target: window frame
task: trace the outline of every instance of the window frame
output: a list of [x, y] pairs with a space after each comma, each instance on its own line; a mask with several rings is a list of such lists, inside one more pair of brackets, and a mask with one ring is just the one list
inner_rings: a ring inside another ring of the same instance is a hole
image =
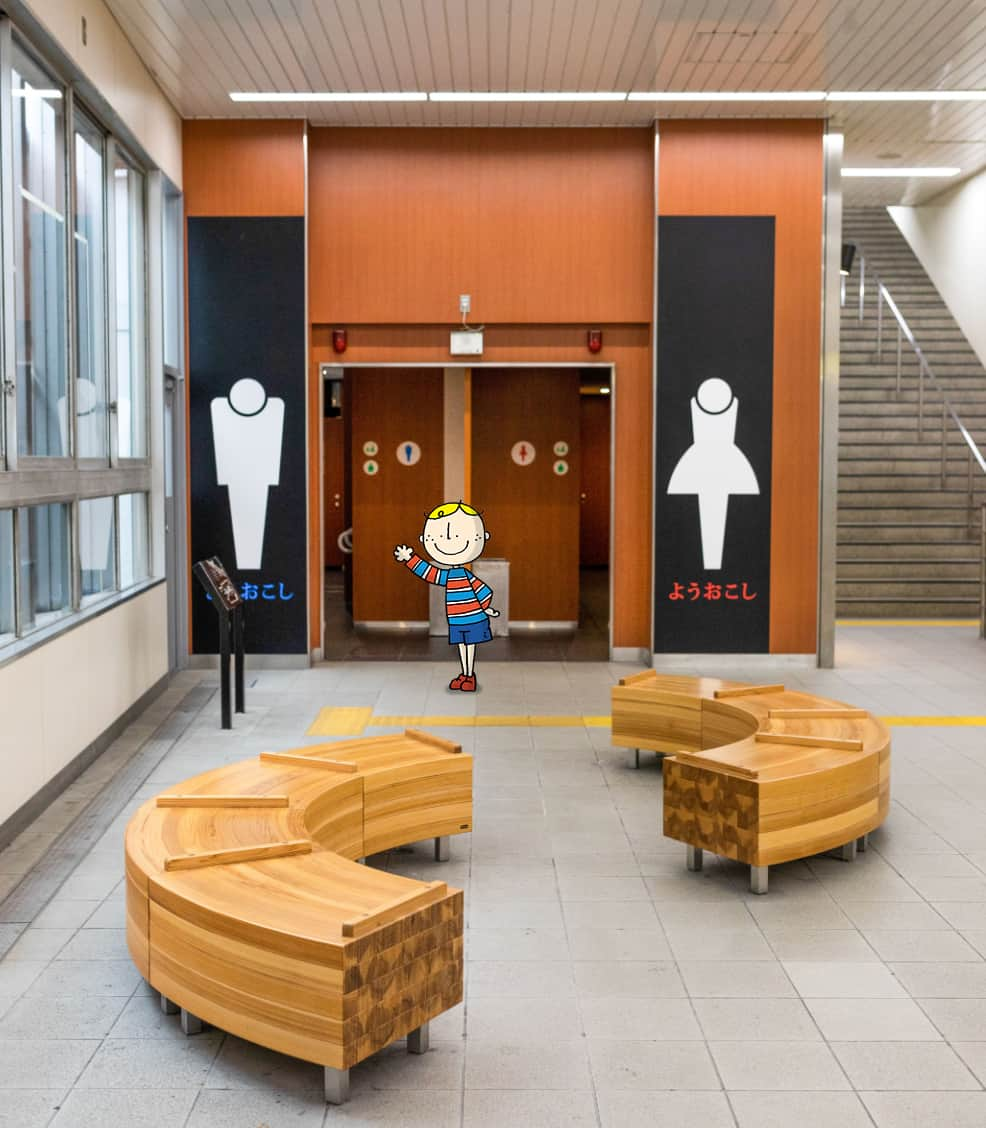
[[[150, 343], [153, 330], [151, 273], [160, 263], [150, 252], [154, 233], [151, 200], [153, 168], [125, 142], [87, 100], [77, 95], [75, 82], [6, 15], [0, 15], [0, 313], [0, 510], [12, 512], [14, 635], [0, 642], [0, 666], [163, 582], [154, 554], [156, 482], [151, 460], [158, 447], [152, 428], [155, 387]], [[62, 91], [64, 119], [61, 142], [65, 200], [65, 311], [61, 330], [65, 334], [69, 455], [51, 457], [19, 454], [17, 426], [19, 386], [16, 361], [15, 289], [13, 280], [15, 193], [12, 70], [16, 46], [50, 76]], [[104, 307], [107, 455], [96, 458], [79, 458], [76, 382], [79, 370], [76, 229], [77, 202], [76, 135], [80, 120], [103, 137], [103, 201]], [[115, 222], [114, 167], [118, 154], [140, 178], [140, 327], [138, 344], [142, 365], [143, 456], [120, 458], [118, 454], [119, 419], [113, 408], [118, 388], [115, 331]], [[70, 604], [57, 620], [25, 631], [22, 602], [20, 510], [47, 504], [68, 505], [69, 581]], [[113, 530], [114, 588], [83, 598], [80, 542], [80, 502], [103, 497], [113, 498]], [[146, 575], [129, 586], [121, 587], [121, 497], [130, 494], [144, 495], [144, 525], [139, 537]]]

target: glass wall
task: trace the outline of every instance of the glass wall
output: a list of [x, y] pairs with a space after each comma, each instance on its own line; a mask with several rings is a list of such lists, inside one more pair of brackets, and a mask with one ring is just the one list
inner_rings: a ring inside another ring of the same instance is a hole
[[69, 504], [58, 503], [18, 509], [18, 526], [17, 535], [18, 551], [19, 627], [22, 634], [45, 626], [72, 610], [72, 596], [70, 584], [70, 545]]
[[130, 587], [148, 577], [148, 495], [144, 493], [121, 495], [119, 499], [120, 555], [120, 579], [121, 587]]
[[118, 433], [118, 453], [120, 458], [143, 458], [146, 454], [146, 346], [144, 330], [145, 297], [144, 176], [118, 153], [114, 165], [115, 318]]
[[11, 79], [12, 103], [14, 282], [18, 449], [23, 456], [70, 456], [68, 414], [65, 193], [65, 101], [62, 86], [14, 41]]
[[11, 641], [15, 633], [14, 572], [14, 544], [13, 535], [14, 515], [13, 510], [0, 510], [0, 644]]
[[[0, 66], [6, 68], [0, 88], [11, 92], [4, 120], [13, 126], [0, 137], [0, 203], [12, 201], [0, 229], [13, 237], [0, 241], [2, 321], [11, 331], [0, 335], [0, 497], [0, 663], [18, 650], [19, 640], [46, 638], [53, 623], [61, 631], [92, 603], [108, 601], [145, 583], [151, 576], [151, 542], [148, 323], [148, 177], [133, 153], [78, 98], [71, 85], [0, 15]], [[163, 342], [166, 364], [181, 369], [183, 304], [181, 196], [163, 199], [155, 246], [160, 246], [161, 292], [170, 327]]]
[[103, 595], [116, 589], [115, 504], [113, 496], [79, 501], [79, 551], [81, 575], [81, 594], [84, 600]]
[[108, 414], [107, 316], [106, 303], [107, 287], [105, 209], [105, 136], [86, 115], [76, 112], [74, 127], [75, 193], [74, 207], [76, 366], [75, 399], [77, 457], [108, 460], [109, 448]]

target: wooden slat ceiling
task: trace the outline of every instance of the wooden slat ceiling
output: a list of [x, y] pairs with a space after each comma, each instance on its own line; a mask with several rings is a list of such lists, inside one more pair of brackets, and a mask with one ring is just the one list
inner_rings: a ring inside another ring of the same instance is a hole
[[[314, 125], [641, 126], [658, 117], [827, 116], [846, 136], [846, 165], [952, 165], [969, 174], [986, 166], [986, 102], [886, 104], [653, 104], [633, 102], [584, 104], [314, 103], [283, 105], [231, 103], [229, 91], [501, 90], [664, 91], [917, 90], [986, 88], [986, 5], [980, 0], [654, 0], [107, 0], [119, 23], [182, 117], [306, 117]], [[957, 181], [847, 180], [847, 200], [853, 204], [920, 203]]]

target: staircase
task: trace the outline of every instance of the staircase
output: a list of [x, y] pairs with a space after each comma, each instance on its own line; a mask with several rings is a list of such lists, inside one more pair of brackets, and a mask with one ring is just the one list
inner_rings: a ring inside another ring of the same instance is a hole
[[[873, 270], [890, 292], [942, 388], [981, 450], [986, 451], [986, 372], [885, 208], [846, 209], [842, 239], [858, 244], [841, 317], [840, 427], [837, 562], [837, 614], [842, 617], [979, 617], [980, 574], [980, 507], [986, 499], [986, 476], [975, 463], [970, 479], [968, 447], [950, 418], [946, 423], [946, 478], [942, 485], [942, 400], [934, 382], [925, 378], [922, 436], [918, 430], [918, 361], [906, 338], [902, 344], [901, 384], [897, 394], [897, 322], [884, 304], [882, 358], [877, 357], [877, 294]], [[859, 321], [858, 293], [860, 254], [867, 260], [864, 317]]]

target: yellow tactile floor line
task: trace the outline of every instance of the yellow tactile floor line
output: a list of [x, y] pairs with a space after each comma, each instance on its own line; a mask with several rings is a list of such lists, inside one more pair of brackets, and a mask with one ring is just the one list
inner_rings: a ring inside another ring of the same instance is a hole
[[[370, 707], [327, 707], [320, 710], [306, 735], [315, 736], [359, 736], [369, 727], [392, 728], [423, 727], [455, 727], [478, 728], [507, 727], [547, 727], [602, 728], [609, 727], [611, 719], [608, 715], [375, 715]], [[986, 727], [986, 716], [964, 715], [900, 716], [879, 716], [879, 720], [891, 727]]]

